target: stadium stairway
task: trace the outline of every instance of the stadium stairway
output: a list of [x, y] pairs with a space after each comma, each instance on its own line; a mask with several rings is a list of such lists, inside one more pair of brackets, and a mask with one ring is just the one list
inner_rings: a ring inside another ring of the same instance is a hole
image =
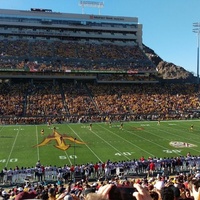
[[57, 84], [59, 85], [60, 92], [62, 97], [63, 104], [65, 109], [65, 112], [66, 110], [69, 115], [69, 110], [65, 100], [65, 96], [63, 88], [61, 83]]
[[95, 101], [94, 100], [93, 96], [87, 85], [88, 84], [84, 84], [84, 85], [89, 96], [91, 100], [95, 106], [97, 111], [100, 113], [100, 111]]

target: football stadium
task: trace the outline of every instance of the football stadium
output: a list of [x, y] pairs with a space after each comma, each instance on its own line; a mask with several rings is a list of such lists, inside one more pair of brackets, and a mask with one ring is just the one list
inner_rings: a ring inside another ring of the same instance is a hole
[[[21, 184], [14, 187], [17, 191], [26, 186], [30, 189], [30, 182], [39, 184], [40, 192], [40, 199], [48, 199], [49, 188], [45, 190], [44, 185], [48, 182], [58, 182], [59, 187], [64, 183], [76, 184], [76, 180], [82, 180], [78, 183], [83, 187], [84, 180], [94, 181], [98, 185], [97, 180], [116, 182], [125, 177], [123, 184], [130, 186], [131, 182], [128, 178], [141, 177], [137, 183], [151, 185], [147, 177], [154, 181], [154, 177], [164, 182], [183, 183], [189, 174], [200, 178], [200, 150], [199, 146], [200, 120], [199, 77], [184, 77], [178, 78], [174, 72], [168, 72], [170, 78], [163, 77], [158, 68], [154, 54], [143, 44], [142, 37], [143, 28], [137, 17], [124, 17], [97, 15], [60, 13], [47, 9], [32, 8], [28, 10], [16, 10], [0, 9], [0, 150], [0, 182], [1, 186]], [[82, 189], [76, 187], [76, 199], [86, 199], [78, 195]], [[9, 194], [10, 199], [21, 199], [15, 197], [14, 188]], [[3, 198], [9, 193], [1, 188]], [[73, 199], [64, 197], [55, 199]], [[177, 177], [170, 180], [170, 176]], [[13, 191], [14, 197], [10, 198]], [[38, 195], [32, 195], [33, 199]], [[55, 188], [51, 188], [53, 193]]]

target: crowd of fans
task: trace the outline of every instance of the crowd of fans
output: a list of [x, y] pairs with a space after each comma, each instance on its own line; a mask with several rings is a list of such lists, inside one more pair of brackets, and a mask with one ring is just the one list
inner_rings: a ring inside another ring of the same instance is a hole
[[[183, 199], [190, 200], [198, 200], [200, 197], [200, 192], [199, 188], [200, 184], [200, 156], [193, 156], [188, 152], [187, 156], [181, 156], [173, 158], [143, 158], [124, 161], [113, 162], [109, 160], [104, 163], [100, 162], [81, 165], [70, 166], [66, 165], [62, 167], [50, 166], [43, 166], [39, 160], [34, 167], [28, 168], [16, 166], [14, 170], [4, 168], [0, 174], [1, 180], [0, 178], [1, 183], [11, 182], [18, 178], [25, 180], [23, 182], [14, 184], [13, 187], [5, 188], [0, 188], [1, 196], [5, 199], [11, 199], [15, 200], [26, 199], [42, 199], [46, 200], [50, 199], [59, 200], [85, 200], [136, 200], [179, 200]], [[127, 172], [133, 167], [138, 176], [128, 176]], [[117, 173], [117, 168], [124, 169], [119, 171], [121, 173]], [[77, 180], [77, 174], [81, 175]], [[53, 182], [49, 182], [49, 180], [56, 180]], [[168, 173], [167, 174], [165, 168], [167, 168]], [[139, 176], [142, 172], [143, 176]]]
[[5, 199], [11, 199], [15, 200], [30, 199], [53, 200], [184, 200], [198, 200], [200, 195], [199, 186], [199, 178], [195, 178], [195, 176], [189, 175], [187, 176], [183, 175], [179, 175], [174, 178], [169, 178], [161, 177], [148, 179], [144, 178], [140, 179], [128, 179], [120, 180], [118, 176], [109, 181], [105, 181], [90, 183], [84, 180], [79, 181], [75, 183], [62, 184], [34, 184], [28, 183], [23, 185], [14, 187], [8, 190], [1, 189], [1, 196]]
[[124, 120], [128, 121], [133, 120], [156, 120], [179, 119], [191, 119], [199, 117], [198, 111], [200, 107], [199, 102], [199, 93], [195, 85], [165, 84], [166, 85], [156, 84], [136, 84], [132, 85], [114, 84], [97, 84], [82, 82], [66, 82], [41, 81], [33, 83], [29, 82], [8, 83], [0, 84], [0, 102], [2, 106], [0, 108], [0, 124], [22, 124], [27, 123], [32, 124], [49, 122], [54, 123], [83, 122], [105, 121], [108, 118], [113, 121], [117, 121]]
[[149, 71], [155, 71], [156, 69], [154, 65], [151, 62], [145, 55], [139, 47], [135, 46], [120, 46], [109, 44], [102, 44], [73, 42], [43, 41], [14, 40], [13, 41], [3, 40], [0, 43], [0, 69], [15, 69], [19, 70], [21, 69], [33, 71], [42, 71], [65, 72], [69, 70], [121, 70], [126, 71], [130, 70]]

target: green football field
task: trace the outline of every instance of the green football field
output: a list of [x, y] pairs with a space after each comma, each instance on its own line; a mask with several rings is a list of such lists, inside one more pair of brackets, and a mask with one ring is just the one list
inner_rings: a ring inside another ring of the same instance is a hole
[[[197, 121], [161, 121], [159, 126], [156, 121], [140, 122], [124, 122], [123, 130], [120, 129], [120, 122], [112, 123], [112, 127], [105, 123], [93, 123], [91, 131], [88, 124], [58, 124], [47, 127], [47, 125], [7, 125], [0, 126], [0, 169], [6, 167], [8, 168], [17, 166], [22, 167], [33, 167], [39, 159], [43, 165], [51, 165], [62, 166], [66, 164], [72, 165], [75, 164], [85, 164], [89, 162], [95, 163], [99, 161], [105, 162], [109, 159], [112, 161], [130, 160], [135, 158], [137, 159], [144, 155], [145, 158], [152, 157], [173, 157], [187, 154], [188, 151], [193, 155], [200, 155], [200, 121], [196, 120]], [[42, 129], [44, 129], [44, 135], [40, 134]], [[194, 125], [193, 131], [190, 129], [191, 125]], [[55, 126], [56, 132], [52, 131]]]

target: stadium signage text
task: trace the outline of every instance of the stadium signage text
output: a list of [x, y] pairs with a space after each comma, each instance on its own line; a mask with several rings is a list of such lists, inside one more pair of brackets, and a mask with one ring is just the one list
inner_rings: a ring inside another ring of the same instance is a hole
[[90, 18], [91, 19], [106, 20], [112, 20], [123, 21], [126, 19], [119, 17], [114, 17], [108, 16], [110, 17], [106, 16], [101, 16], [91, 15]]

